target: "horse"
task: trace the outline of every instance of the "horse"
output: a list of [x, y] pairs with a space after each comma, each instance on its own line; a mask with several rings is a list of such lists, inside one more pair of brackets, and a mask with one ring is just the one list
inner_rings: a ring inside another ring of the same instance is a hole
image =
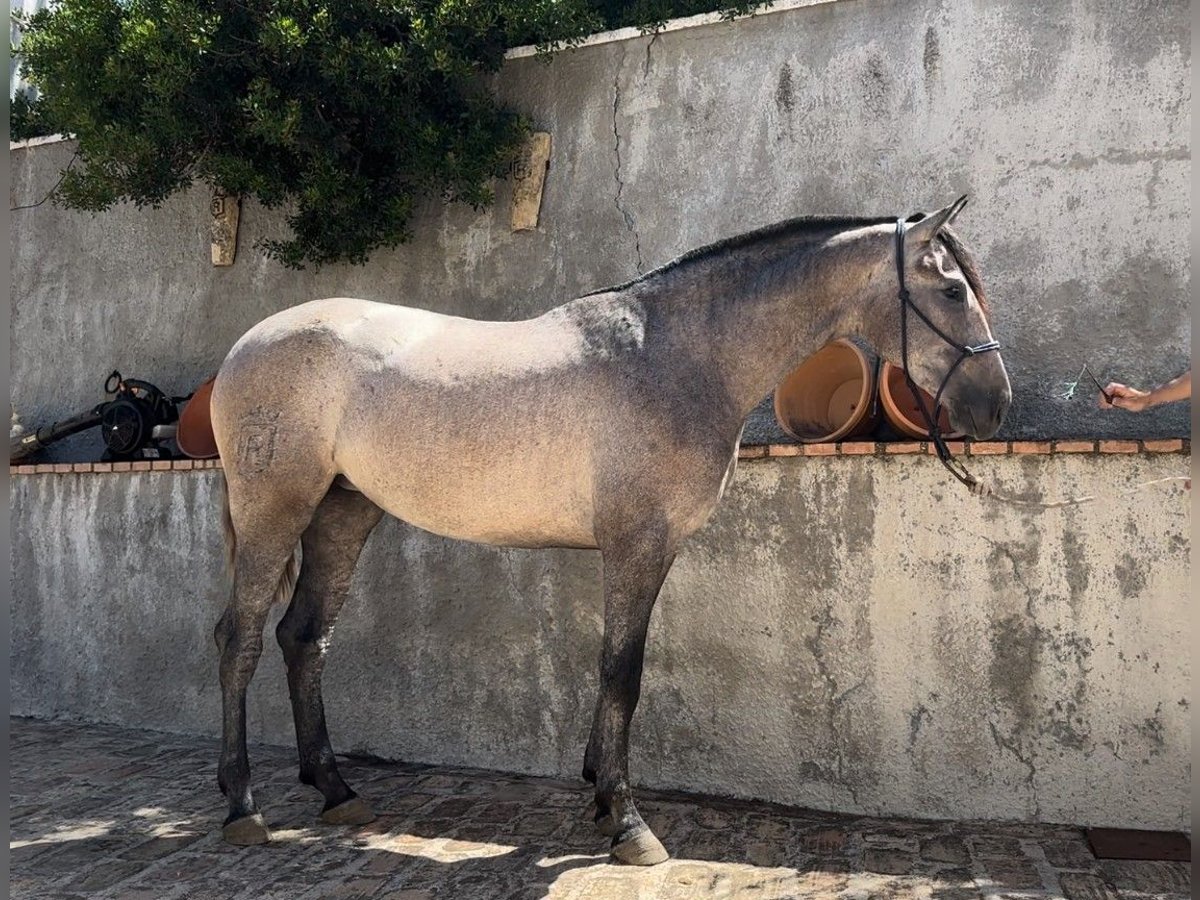
[[682, 543], [708, 520], [733, 476], [747, 414], [800, 362], [836, 336], [858, 337], [906, 368], [917, 384], [940, 398], [954, 430], [982, 439], [996, 433], [1012, 397], [1001, 354], [967, 352], [995, 348], [976, 261], [950, 227], [967, 197], [934, 212], [905, 219], [801, 217], [702, 247], [632, 281], [580, 296], [527, 321], [479, 321], [398, 305], [342, 297], [305, 302], [268, 317], [240, 337], [219, 369], [211, 395], [211, 422], [225, 472], [224, 523], [233, 583], [230, 599], [215, 629], [224, 710], [218, 782], [229, 803], [222, 837], [238, 846], [266, 843], [271, 835], [252, 795], [246, 743], [245, 694], [262, 650], [264, 623], [274, 602], [290, 604], [275, 631], [285, 659], [298, 748], [299, 777], [325, 798], [320, 821], [360, 825], [375, 818], [371, 808], [340, 776], [328, 735], [321, 689], [324, 654], [364, 543], [385, 512], [437, 535], [505, 547], [598, 549], [602, 558], [604, 609], [599, 691], [581, 773], [594, 787], [596, 825], [617, 862], [651, 866], [669, 855], [636, 810], [628, 768], [629, 725], [639, 698], [645, 641], [652, 607]]

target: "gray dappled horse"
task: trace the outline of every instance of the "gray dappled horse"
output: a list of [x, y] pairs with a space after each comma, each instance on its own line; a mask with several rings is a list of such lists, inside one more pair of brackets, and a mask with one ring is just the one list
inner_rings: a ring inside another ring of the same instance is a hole
[[904, 227], [893, 219], [800, 218], [705, 247], [629, 283], [583, 296], [524, 322], [480, 322], [402, 306], [342, 298], [309, 302], [270, 316], [241, 337], [221, 366], [212, 394], [212, 421], [227, 484], [226, 530], [234, 573], [232, 597], [216, 628], [224, 711], [219, 783], [230, 804], [223, 836], [238, 845], [268, 842], [270, 834], [252, 796], [246, 745], [245, 695], [262, 648], [262, 630], [272, 603], [291, 600], [276, 633], [286, 661], [299, 753], [300, 779], [324, 794], [324, 822], [350, 824], [369, 822], [374, 814], [340, 776], [328, 737], [320, 688], [324, 652], [365, 540], [384, 512], [439, 535], [500, 546], [598, 548], [603, 560], [604, 625], [599, 694], [582, 772], [595, 786], [596, 823], [618, 861], [652, 865], [668, 855], [634, 807], [627, 762], [629, 726], [639, 695], [645, 638], [653, 604], [682, 542], [706, 522], [732, 477], [744, 419], [789, 370], [835, 336], [859, 336], [894, 363], [902, 360], [899, 275], [925, 322], [910, 321], [906, 348], [911, 376], [928, 392], [939, 388], [953, 428], [979, 438], [996, 433], [1012, 395], [999, 353], [961, 357], [948, 339], [970, 347], [991, 341], [977, 268], [948, 225], [967, 198]]

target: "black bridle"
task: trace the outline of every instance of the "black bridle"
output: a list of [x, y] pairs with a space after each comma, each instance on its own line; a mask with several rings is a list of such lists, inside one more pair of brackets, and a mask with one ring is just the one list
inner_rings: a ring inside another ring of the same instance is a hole
[[[940, 461], [964, 485], [973, 488], [979, 483], [966, 469], [963, 464], [952, 456], [946, 444], [938, 422], [941, 409], [941, 397], [946, 386], [957, 369], [965, 359], [984, 353], [999, 350], [1001, 345], [995, 340], [976, 345], [961, 344], [949, 336], [931, 321], [913, 301], [906, 286], [904, 270], [904, 235], [907, 227], [904, 220], [898, 218], [896, 222], [895, 241], [896, 265], [901, 316], [901, 340], [902, 364], [906, 383], [916, 400], [927, 427]], [[940, 338], [959, 352], [959, 356], [949, 368], [934, 397], [932, 416], [926, 405], [922, 392], [914, 381], [909, 371], [907, 314], [910, 309]]]

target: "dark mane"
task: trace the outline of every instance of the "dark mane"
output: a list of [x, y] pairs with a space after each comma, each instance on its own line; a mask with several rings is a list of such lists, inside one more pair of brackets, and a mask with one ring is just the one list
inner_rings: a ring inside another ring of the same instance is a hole
[[[803, 216], [786, 220], [717, 241], [689, 251], [661, 266], [627, 282], [590, 291], [582, 296], [589, 296], [626, 289], [646, 280], [666, 273], [685, 263], [710, 257], [727, 250], [732, 250], [758, 241], [808, 232], [849, 229], [891, 223], [896, 220], [890, 217]], [[947, 225], [939, 233], [940, 238], [957, 263], [978, 301], [985, 316], [989, 316], [989, 308], [977, 262], [958, 236]], [[910, 217], [910, 222], [923, 216]]]
[[627, 282], [590, 291], [583, 297], [625, 289], [651, 278], [667, 273], [685, 263], [702, 259], [758, 241], [812, 231], [855, 228], [881, 224], [895, 220], [883, 217], [805, 216], [786, 220], [717, 241], [689, 251], [661, 266]]

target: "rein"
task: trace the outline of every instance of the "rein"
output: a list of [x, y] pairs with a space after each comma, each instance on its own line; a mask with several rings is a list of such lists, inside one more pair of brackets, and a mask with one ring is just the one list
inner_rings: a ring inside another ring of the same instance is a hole
[[[948, 471], [974, 494], [1012, 505], [1043, 509], [1061, 508], [1092, 502], [1099, 498], [1095, 495], [1078, 496], [1052, 502], [1023, 499], [999, 493], [970, 473], [961, 461], [953, 456], [945, 441], [938, 422], [941, 410], [940, 400], [947, 383], [964, 360], [982, 353], [998, 351], [1001, 345], [996, 339], [976, 345], [960, 344], [935, 325], [914, 302], [906, 286], [904, 270], [904, 235], [907, 227], [903, 219], [896, 220], [895, 251], [901, 318], [901, 341], [902, 363], [906, 384], [916, 400], [939, 460]], [[922, 392], [909, 373], [908, 344], [908, 315], [909, 309], [936, 334], [960, 354], [944, 377], [934, 397], [932, 415], [926, 404]], [[1172, 476], [1144, 482], [1116, 494], [1122, 496], [1134, 493], [1143, 488], [1175, 481], [1190, 481], [1190, 476]]]

